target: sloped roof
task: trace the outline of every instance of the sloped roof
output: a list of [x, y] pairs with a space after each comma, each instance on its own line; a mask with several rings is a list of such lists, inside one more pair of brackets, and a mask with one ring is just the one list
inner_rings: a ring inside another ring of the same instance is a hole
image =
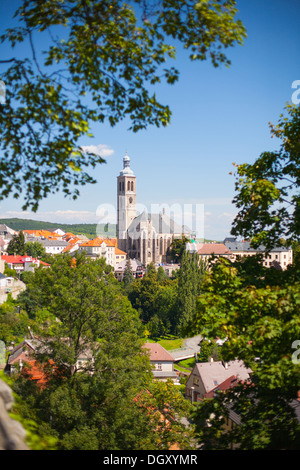
[[174, 234], [181, 235], [182, 233], [189, 234], [192, 232], [187, 226], [182, 226], [177, 223], [166, 214], [152, 214], [144, 211], [140, 214], [133, 220], [128, 229], [129, 232], [134, 231], [138, 225], [142, 222], [151, 222], [152, 226], [157, 234]]
[[[130, 259], [131, 270], [134, 272], [138, 269], [137, 268], [142, 266], [142, 263], [138, 260], [134, 259]], [[127, 260], [123, 260], [116, 264], [115, 271], [124, 271], [126, 267]]]
[[[254, 248], [252, 247], [250, 241], [226, 241], [226, 247], [232, 251], [233, 252], [237, 251], [250, 252], [259, 252], [263, 253], [266, 251], [266, 247], [263, 245], [258, 246], [260, 247]], [[280, 246], [272, 248], [271, 252], [284, 252], [289, 250], [290, 248], [282, 246]]]
[[116, 247], [115, 250], [115, 254], [120, 255], [127, 255], [127, 253], [123, 251]]
[[53, 239], [60, 237], [57, 233], [42, 229], [38, 229], [36, 230], [23, 230], [23, 232], [24, 234], [33, 235], [37, 237], [41, 237]]
[[150, 356], [150, 361], [157, 362], [162, 362], [166, 361], [170, 362], [175, 362], [175, 361], [172, 355], [164, 348], [158, 343], [147, 343], [142, 346], [145, 350], [149, 350]]
[[226, 366], [222, 361], [199, 363], [195, 364], [195, 368], [202, 380], [206, 393], [210, 392], [212, 390], [229, 378], [234, 375], [239, 381], [244, 380], [248, 380], [250, 377], [251, 369], [246, 368], [242, 360], [238, 360], [228, 362]]
[[82, 247], [100, 247], [104, 242], [106, 246], [108, 246], [112, 247], [116, 246], [116, 241], [115, 243], [114, 239], [105, 239], [97, 237], [98, 238], [92, 239], [94, 240], [89, 240], [85, 242], [80, 245]]
[[2, 259], [8, 263], [13, 264], [24, 264], [25, 260], [26, 261], [32, 262], [36, 260], [30, 256], [12, 255], [2, 255], [1, 258]]
[[64, 240], [51, 239], [47, 238], [46, 239], [42, 239], [38, 241], [44, 246], [62, 246], [64, 247], [68, 245], [68, 242]]
[[229, 248], [223, 244], [221, 243], [203, 243], [198, 244], [197, 249], [198, 254], [203, 255], [201, 254], [214, 255], [227, 255], [231, 254], [231, 252]]
[[50, 266], [49, 264], [37, 259], [38, 258], [32, 258], [31, 256], [25, 255], [23, 256], [19, 255], [13, 256], [15, 255], [1, 255], [1, 259], [5, 261], [6, 263], [15, 264], [24, 264], [25, 262], [38, 263], [39, 263], [46, 266]]

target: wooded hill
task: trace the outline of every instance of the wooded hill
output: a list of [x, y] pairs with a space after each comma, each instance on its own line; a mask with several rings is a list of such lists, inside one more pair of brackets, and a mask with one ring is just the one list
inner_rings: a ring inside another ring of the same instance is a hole
[[76, 235], [80, 235], [81, 234], [85, 235], [89, 238], [93, 238], [99, 235], [110, 237], [116, 237], [116, 224], [68, 224], [39, 221], [29, 219], [11, 218], [7, 219], [0, 219], [0, 224], [5, 224], [10, 228], [16, 231], [25, 230], [39, 230], [43, 229], [46, 230], [53, 231], [59, 228], [66, 232], [70, 232]]

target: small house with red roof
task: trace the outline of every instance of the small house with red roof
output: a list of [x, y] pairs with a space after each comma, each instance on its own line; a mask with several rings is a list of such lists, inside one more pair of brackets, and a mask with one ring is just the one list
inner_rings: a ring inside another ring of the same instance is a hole
[[158, 343], [151, 343], [147, 342], [147, 343], [143, 345], [143, 350], [144, 349], [148, 352], [151, 365], [152, 365], [152, 372], [155, 380], [166, 381], [169, 379], [173, 380], [174, 383], [179, 383], [179, 378], [174, 368], [175, 359], [169, 352]]
[[19, 255], [5, 255], [1, 254], [1, 259], [7, 264], [10, 269], [13, 269], [18, 273], [25, 271], [34, 271], [34, 269], [41, 266], [44, 267], [49, 267], [50, 265], [36, 258], [26, 255], [23, 256]]
[[186, 398], [192, 402], [200, 401], [206, 398], [212, 398], [218, 390], [226, 390], [237, 385], [240, 381], [244, 382], [250, 380], [252, 371], [244, 365], [243, 361], [239, 360], [231, 361], [227, 363], [222, 361], [212, 361], [203, 363], [196, 363], [189, 376], [186, 383], [185, 394]]

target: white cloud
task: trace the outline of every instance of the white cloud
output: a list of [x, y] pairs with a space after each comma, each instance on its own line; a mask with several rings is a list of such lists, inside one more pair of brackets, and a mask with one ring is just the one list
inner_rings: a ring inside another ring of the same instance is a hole
[[81, 146], [81, 147], [85, 152], [89, 152], [94, 153], [101, 156], [101, 157], [106, 158], [114, 154], [114, 150], [109, 147], [108, 145], [104, 144], [97, 144], [99, 145], [95, 145]]
[[34, 220], [47, 222], [72, 224], [73, 223], [95, 223], [95, 224], [99, 222], [98, 218], [95, 212], [89, 211], [62, 210], [61, 210], [55, 211], [47, 211], [35, 213], [30, 212], [26, 211], [6, 211], [0, 213], [0, 218], [4, 219], [14, 218], [18, 218]]

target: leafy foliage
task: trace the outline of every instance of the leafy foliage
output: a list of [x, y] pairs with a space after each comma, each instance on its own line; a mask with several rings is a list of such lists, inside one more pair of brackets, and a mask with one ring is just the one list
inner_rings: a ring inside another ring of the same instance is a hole
[[269, 248], [273, 247], [275, 243], [279, 244], [282, 237], [287, 244], [300, 238], [300, 198], [299, 194], [300, 176], [299, 170], [300, 164], [300, 146], [299, 142], [300, 128], [300, 107], [295, 105], [286, 105], [287, 116], [281, 115], [277, 126], [271, 125], [272, 136], [280, 139], [282, 143], [278, 151], [265, 152], [252, 164], [237, 165], [236, 186], [237, 194], [233, 201], [240, 210], [233, 223], [232, 234], [250, 238], [255, 246], [262, 244]]
[[21, 230], [18, 234], [14, 234], [7, 247], [7, 254], [10, 255], [14, 255], [14, 254], [23, 256], [25, 254], [26, 248], [25, 239], [24, 235], [22, 231]]
[[[299, 405], [298, 395], [300, 388], [299, 358], [295, 357], [295, 345], [299, 344], [300, 332], [299, 307], [300, 303], [300, 274], [299, 257], [295, 256], [294, 262], [284, 270], [264, 267], [258, 257], [245, 258], [232, 263], [225, 259], [214, 265], [202, 284], [202, 293], [198, 299], [197, 312], [194, 318], [194, 329], [210, 339], [218, 337], [226, 340], [222, 347], [222, 358], [226, 361], [239, 359], [252, 370], [251, 385], [243, 384], [229, 391], [220, 393], [213, 399], [202, 403], [196, 414], [197, 427], [201, 441], [206, 448], [227, 448], [231, 446], [238, 446], [243, 449], [299, 449], [300, 437], [300, 427], [297, 412]], [[289, 117], [282, 118], [277, 128], [273, 128], [274, 134], [284, 140], [279, 152], [265, 152], [251, 165], [246, 164], [238, 167], [237, 194], [235, 201], [241, 210], [235, 220], [232, 232], [252, 240], [254, 246], [263, 243], [268, 251], [277, 244], [288, 245], [293, 244], [296, 251], [299, 240], [299, 115], [300, 107], [288, 106]], [[242, 422], [224, 434], [224, 425], [231, 409], [237, 414]], [[206, 426], [208, 419], [211, 426]]]
[[[82, 138], [91, 137], [91, 123], [109, 123], [112, 127], [125, 118], [130, 121], [130, 128], [134, 133], [150, 125], [165, 126], [169, 123], [171, 115], [169, 107], [160, 103], [151, 87], [163, 81], [172, 84], [178, 80], [178, 71], [168, 63], [175, 58], [176, 49], [174, 44], [179, 43], [190, 53], [191, 60], [206, 60], [209, 56], [214, 66], [230, 63], [222, 49], [242, 43], [246, 31], [239, 20], [235, 20], [236, 11], [235, 0], [222, 0], [207, 2], [183, 1], [171, 0], [122, 2], [118, 0], [69, 0], [62, 2], [58, 0], [23, 0], [21, 7], [14, 13], [20, 24], [6, 30], [0, 39], [17, 52], [17, 45], [25, 43], [31, 52], [31, 56], [19, 58], [17, 54], [11, 60], [2, 62], [7, 67], [1, 78], [7, 84], [5, 105], [1, 106], [0, 123], [1, 146], [0, 185], [2, 198], [12, 195], [17, 199], [25, 191], [25, 202], [23, 207], [36, 211], [41, 200], [49, 194], [61, 190], [66, 195], [76, 199], [79, 194], [79, 186], [94, 183], [95, 179], [87, 170], [105, 162], [99, 154], [86, 152], [80, 144]], [[44, 44], [45, 50], [40, 51], [39, 43]]]
[[184, 336], [189, 329], [192, 319], [196, 311], [196, 305], [197, 299], [201, 291], [202, 282], [207, 268], [196, 253], [190, 253], [185, 250], [182, 255], [180, 268], [178, 274], [178, 329]]

